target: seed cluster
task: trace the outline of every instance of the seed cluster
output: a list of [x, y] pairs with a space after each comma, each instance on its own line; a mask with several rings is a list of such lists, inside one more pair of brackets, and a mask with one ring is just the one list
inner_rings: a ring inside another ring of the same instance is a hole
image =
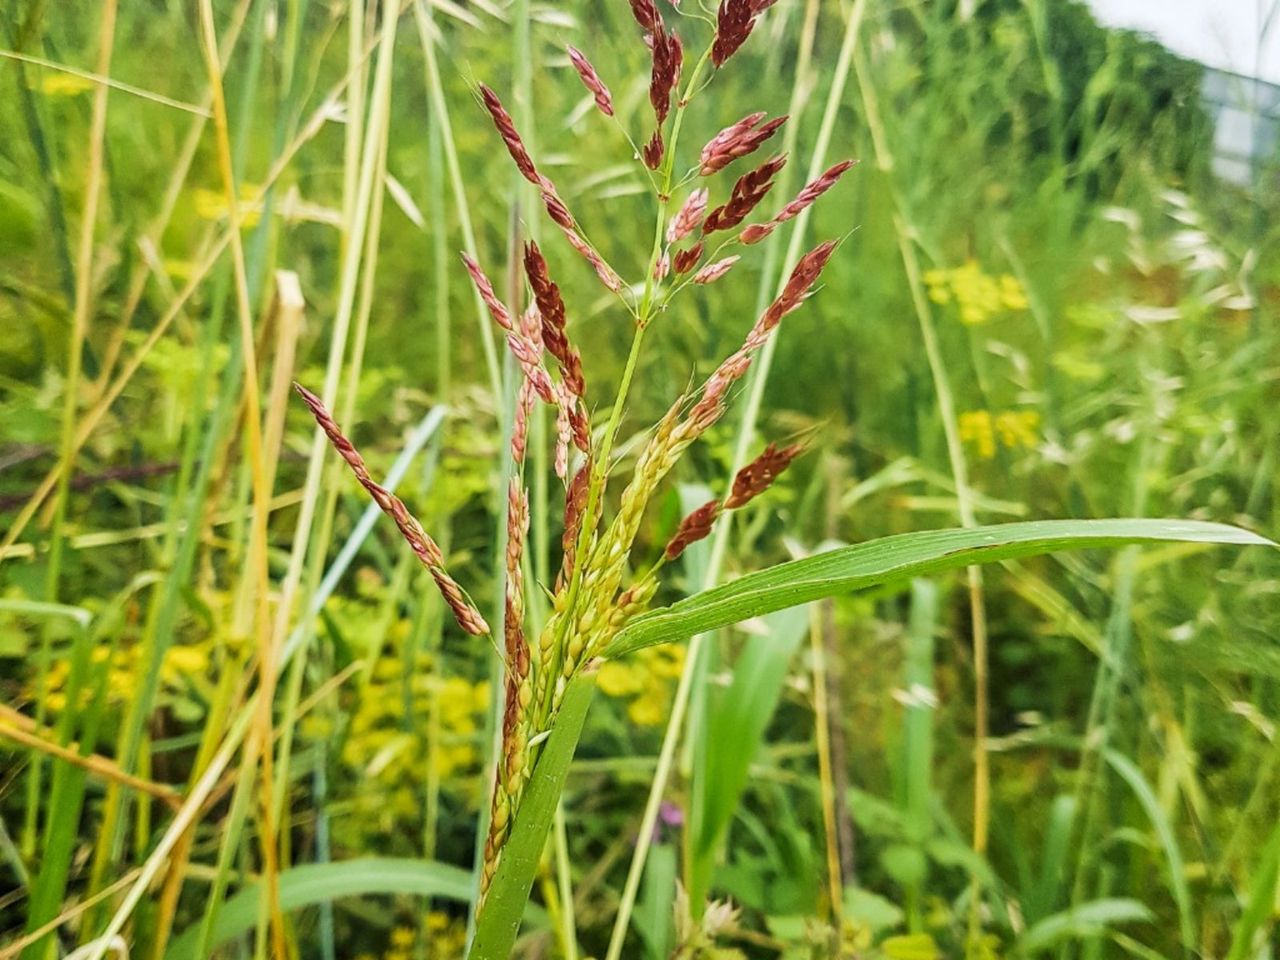
[[[722, 516], [757, 499], [802, 452], [801, 445], [770, 445], [735, 475], [727, 493], [709, 500], [683, 519], [651, 567], [633, 573], [632, 553], [647, 508], [681, 457], [726, 411], [732, 390], [785, 317], [809, 296], [837, 246], [833, 240], [817, 245], [797, 261], [778, 297], [756, 318], [739, 348], [722, 361], [700, 388], [677, 398], [654, 427], [608, 517], [612, 443], [626, 396], [619, 397], [608, 427], [593, 435], [581, 352], [574, 340], [565, 298], [538, 243], [525, 243], [515, 269], [527, 285], [514, 303], [504, 302], [475, 256], [462, 257], [479, 301], [503, 334], [518, 374], [509, 443], [514, 470], [507, 487], [501, 650], [505, 664], [501, 743], [481, 872], [481, 901], [496, 874], [529, 778], [536, 770], [542, 737], [554, 723], [570, 679], [604, 654], [614, 636], [654, 600], [661, 570], [710, 533]], [[737, 177], [724, 201], [713, 205], [711, 182], [688, 189], [669, 219], [660, 214], [652, 257], [635, 288], [629, 287], [593, 245], [552, 181], [540, 171], [497, 93], [481, 84], [478, 95], [521, 176], [535, 187], [550, 221], [643, 328], [666, 310], [672, 297], [687, 285], [705, 286], [725, 277], [740, 260], [739, 250], [764, 239], [830, 190], [853, 164], [848, 160], [828, 168], [764, 223], [743, 225], [770, 193], [788, 158], [777, 153]], [[768, 142], [789, 118], [754, 112], [711, 137], [683, 177], [674, 170], [682, 109], [699, 88], [694, 76], [679, 94], [685, 49], [654, 0], [628, 0], [651, 55], [648, 97], [656, 123], [639, 150], [664, 212], [674, 192], [698, 177], [711, 177]], [[540, 402], [555, 412], [554, 469], [565, 485], [562, 557], [552, 593], [550, 615], [536, 639], [526, 633], [527, 584], [522, 570], [529, 526], [529, 497], [524, 478], [531, 416]], [[313, 393], [297, 388], [332, 444], [427, 567], [460, 626], [471, 635], [490, 636], [489, 626], [445, 568], [442, 553], [401, 501], [371, 479], [363, 461]], [[712, 46], [698, 64], [720, 67], [741, 47], [773, 0], [720, 0]], [[587, 56], [570, 45], [567, 58], [603, 115], [615, 117], [612, 94]]]

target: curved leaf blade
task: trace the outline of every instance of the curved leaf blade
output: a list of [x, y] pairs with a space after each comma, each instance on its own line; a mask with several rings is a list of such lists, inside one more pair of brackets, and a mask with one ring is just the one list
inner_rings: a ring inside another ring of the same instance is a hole
[[605, 653], [612, 658], [655, 644], [681, 640], [757, 616], [826, 597], [950, 569], [1070, 549], [1105, 548], [1144, 542], [1192, 542], [1231, 545], [1276, 545], [1261, 536], [1233, 526], [1199, 521], [1144, 519], [1038, 521], [900, 534], [777, 565], [637, 617], [619, 633]]
[[[283, 871], [279, 877], [280, 907], [287, 912], [337, 899], [375, 894], [412, 894], [466, 901], [471, 897], [471, 872], [437, 862], [392, 858], [361, 858], [353, 860], [303, 865]], [[253, 930], [258, 920], [260, 886], [254, 885], [243, 889], [227, 900], [219, 912], [211, 941], [212, 949]], [[198, 922], [176, 938], [165, 953], [166, 960], [197, 960]]]

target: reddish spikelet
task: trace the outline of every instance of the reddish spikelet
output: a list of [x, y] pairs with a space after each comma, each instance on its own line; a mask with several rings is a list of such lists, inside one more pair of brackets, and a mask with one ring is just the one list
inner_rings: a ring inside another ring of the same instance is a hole
[[479, 88], [483, 102], [518, 169], [525, 178], [536, 186], [543, 188], [544, 182], [527, 151], [511, 117], [494, 91], [481, 82]]
[[658, 10], [653, 0], [630, 0], [630, 7], [637, 22], [645, 31], [654, 32], [661, 20]]
[[509, 481], [506, 555], [506, 584], [504, 634], [509, 669], [517, 681], [522, 681], [528, 674], [530, 665], [528, 645], [523, 626], [523, 584], [522, 555], [529, 522], [528, 497], [516, 476]]
[[521, 366], [526, 381], [538, 397], [548, 404], [557, 404], [557, 399], [554, 385], [545, 369], [541, 366], [542, 352], [541, 344], [532, 340], [523, 334], [513, 333], [508, 335], [507, 342], [511, 352]]
[[598, 108], [607, 116], [613, 116], [614, 112], [611, 93], [598, 74], [594, 67], [583, 53], [569, 44], [566, 48], [571, 63], [582, 80], [584, 85], [592, 95]]
[[696, 432], [704, 431], [721, 416], [725, 409], [725, 396], [732, 385], [745, 374], [750, 365], [753, 354], [763, 345], [785, 315], [798, 307], [820, 275], [837, 245], [836, 241], [826, 241], [807, 253], [794, 268], [782, 293], [757, 321], [749, 333], [742, 347], [724, 361], [704, 384], [701, 398], [688, 414]]
[[517, 465], [523, 464], [527, 446], [529, 415], [537, 399], [538, 395], [532, 381], [526, 377], [522, 382], [518, 394], [511, 439], [511, 450], [513, 462]]
[[763, 200], [774, 184], [774, 177], [786, 163], [786, 155], [775, 155], [755, 169], [741, 176], [735, 183], [728, 201], [708, 214], [703, 225], [703, 234], [707, 235], [715, 231], [735, 228]]
[[771, 137], [789, 118], [785, 115], [760, 124], [766, 114], [759, 112], [748, 116], [720, 132], [707, 143], [702, 150], [700, 172], [705, 177], [722, 169], [737, 159], [750, 154]]
[[480, 84], [482, 99], [519, 170], [525, 178], [537, 187], [548, 216], [561, 230], [573, 245], [591, 264], [607, 287], [617, 294], [622, 288], [621, 280], [580, 235], [574, 218], [559, 195], [553, 182], [538, 172], [511, 118], [494, 92], [484, 84]]
[[651, 138], [642, 149], [642, 160], [650, 170], [657, 170], [661, 164], [665, 150], [665, 146], [660, 127], [654, 131]]
[[569, 411], [569, 422], [574, 445], [583, 453], [589, 453], [590, 447], [590, 429], [589, 420], [583, 403], [579, 398]]
[[781, 449], [771, 442], [757, 458], [742, 468], [735, 476], [730, 495], [724, 502], [725, 509], [736, 509], [743, 506], [768, 489], [777, 478], [804, 450], [803, 444], [795, 444]]
[[691, 193], [669, 223], [666, 234], [666, 242], [672, 245], [690, 235], [701, 226], [704, 217], [710, 191], [705, 188], [698, 188]]
[[762, 344], [784, 316], [797, 308], [803, 301], [827, 264], [837, 245], [837, 241], [825, 241], [804, 255], [793, 270], [783, 291], [759, 319], [743, 345], [748, 349], [755, 349]]
[[577, 228], [574, 219], [563, 202], [555, 192], [552, 184], [544, 178], [540, 184], [540, 195], [549, 216], [555, 224], [568, 234]]
[[621, 292], [623, 285], [621, 278], [585, 240], [574, 229], [562, 227], [564, 234], [570, 243], [590, 264], [605, 287], [616, 294]]
[[683, 60], [683, 48], [677, 34], [666, 32], [659, 18], [657, 27], [652, 36], [652, 68], [650, 90], [650, 100], [659, 126], [665, 121], [670, 112], [671, 96], [678, 82]]
[[668, 251], [664, 251], [659, 257], [654, 266], [654, 270], [653, 277], [656, 282], [661, 282], [669, 274], [671, 266], [671, 259]]
[[664, 557], [667, 562], [677, 560], [688, 546], [703, 539], [709, 535], [713, 525], [722, 510], [719, 499], [713, 499], [694, 510], [683, 519], [676, 533], [669, 542], [664, 551]]
[[461, 255], [468, 272], [477, 290], [495, 322], [504, 329], [510, 331], [514, 330], [511, 315], [507, 308], [497, 296], [490, 280], [484, 272], [477, 261], [464, 251]]
[[692, 279], [694, 283], [704, 285], [709, 284], [722, 277], [739, 261], [740, 257], [734, 255], [709, 264], [702, 268]]
[[575, 567], [577, 542], [582, 529], [583, 517], [588, 497], [591, 466], [590, 457], [579, 469], [567, 487], [564, 517], [564, 530], [562, 536], [563, 559], [560, 573], [557, 579], [556, 592], [571, 578]]
[[704, 242], [700, 240], [691, 247], [677, 252], [674, 261], [674, 269], [677, 275], [682, 275], [693, 269], [700, 260], [705, 248]]
[[796, 217], [836, 184], [846, 171], [855, 165], [857, 161], [847, 160], [834, 165], [808, 184], [769, 221], [763, 224], [749, 226], [742, 231], [739, 239], [746, 244], [756, 243], [765, 238], [778, 226]]
[[774, 4], [777, 0], [721, 0], [717, 13], [717, 27], [712, 50], [712, 61], [718, 69], [743, 45], [754, 28], [756, 17]]
[[319, 398], [296, 381], [293, 387], [307, 405], [319, 426], [379, 507], [391, 518], [415, 554], [428, 570], [461, 628], [472, 635], [482, 636], [490, 633], [488, 624], [466, 597], [460, 586], [446, 572], [441, 551], [400, 499], [372, 479], [363, 459], [350, 441], [342, 432]]
[[572, 438], [571, 411], [576, 400], [562, 388], [560, 401], [557, 410], [557, 418], [556, 422], [557, 436], [554, 453], [554, 469], [556, 476], [562, 480], [566, 479], [568, 472], [568, 458], [569, 448]]
[[557, 285], [550, 279], [545, 260], [536, 244], [531, 241], [525, 246], [524, 263], [526, 272], [542, 321], [542, 336], [545, 347], [559, 363], [563, 380], [569, 391], [576, 397], [584, 397], [585, 389], [580, 356], [577, 350], [569, 343], [565, 330], [566, 319], [564, 303]]

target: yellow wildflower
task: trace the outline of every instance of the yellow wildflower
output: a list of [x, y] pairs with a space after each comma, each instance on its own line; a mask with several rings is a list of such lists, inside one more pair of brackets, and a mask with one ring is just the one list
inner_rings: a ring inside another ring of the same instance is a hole
[[598, 688], [610, 697], [619, 697], [637, 694], [643, 690], [644, 684], [635, 666], [629, 663], [613, 660], [605, 663], [601, 668], [598, 675]]
[[1040, 422], [1040, 414], [1032, 410], [1008, 410], [995, 413], [985, 410], [963, 412], [958, 419], [959, 432], [961, 441], [974, 446], [979, 457], [983, 459], [993, 459], [997, 450], [997, 442], [1006, 449], [1033, 448], [1038, 440], [1037, 430]]
[[984, 410], [962, 412], [958, 420], [959, 434], [962, 442], [974, 444], [980, 457], [984, 459], [994, 458], [996, 451], [996, 445], [991, 412]]
[[1001, 443], [1008, 448], [1020, 447], [1030, 448], [1034, 446], [1037, 440], [1036, 430], [1041, 420], [1037, 411], [1003, 411], [996, 418], [996, 428], [1000, 436]]
[[393, 946], [404, 948], [411, 947], [416, 941], [416, 934], [412, 929], [406, 926], [398, 926], [391, 931], [390, 940]]
[[[222, 220], [228, 216], [228, 207], [224, 190], [202, 189], [195, 189], [193, 194], [195, 211], [200, 218], [208, 220]], [[239, 190], [238, 211], [242, 227], [253, 227], [257, 222], [261, 213], [260, 197], [263, 189], [259, 186], [248, 184], [241, 184]]]
[[40, 87], [42, 93], [49, 96], [74, 96], [94, 88], [95, 83], [92, 79], [76, 74], [58, 71], [48, 73], [43, 77]]
[[960, 266], [948, 269], [934, 269], [926, 272], [923, 277], [930, 300], [939, 305], [955, 305], [960, 321], [967, 325], [982, 325], [1000, 313], [1026, 310], [1028, 306], [1026, 294], [1016, 277], [1009, 274], [997, 276], [986, 274], [976, 260], [970, 259]]

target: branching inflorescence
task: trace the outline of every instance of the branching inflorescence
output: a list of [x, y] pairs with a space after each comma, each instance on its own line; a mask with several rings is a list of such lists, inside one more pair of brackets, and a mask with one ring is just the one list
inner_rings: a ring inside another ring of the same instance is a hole
[[[581, 354], [571, 338], [569, 309], [537, 243], [526, 243], [521, 262], [529, 291], [529, 305], [518, 314], [501, 300], [478, 261], [464, 254], [465, 268], [514, 357], [520, 377], [511, 430], [513, 473], [508, 486], [503, 630], [499, 645], [506, 663], [502, 739], [481, 877], [482, 895], [492, 881], [545, 732], [553, 725], [568, 681], [599, 658], [617, 632], [652, 602], [663, 566], [679, 557], [689, 545], [708, 536], [723, 513], [741, 508], [765, 491], [802, 451], [802, 445], [770, 446], [736, 475], [727, 494], [708, 501], [687, 516], [648, 570], [632, 572], [631, 554], [644, 511], [682, 454], [724, 414], [733, 388], [786, 315], [797, 308], [811, 292], [838, 244], [824, 241], [799, 259], [781, 292], [749, 330], [740, 348], [725, 359], [699, 388], [678, 397], [654, 428], [607, 524], [604, 509], [613, 444], [645, 331], [686, 282], [707, 285], [726, 275], [739, 255], [718, 256], [729, 247], [756, 244], [825, 194], [854, 163], [848, 160], [830, 167], [767, 220], [738, 229], [764, 201], [788, 158], [776, 154], [738, 177], [724, 202], [709, 209], [711, 187], [695, 186], [668, 217], [672, 190], [699, 177], [710, 177], [758, 150], [788, 119], [754, 112], [717, 134], [703, 147], [687, 176], [675, 178], [677, 142], [683, 114], [709, 64], [719, 70], [742, 45], [772, 0], [721, 0], [715, 36], [679, 92], [685, 52], [680, 38], [665, 22], [656, 0], [629, 0], [633, 16], [644, 32], [652, 64], [649, 93], [655, 126], [639, 156], [654, 177], [659, 207], [654, 244], [642, 283], [628, 288], [585, 235], [552, 181], [539, 171], [509, 113], [493, 90], [480, 84], [480, 98], [520, 174], [536, 188], [549, 218], [635, 320], [635, 337], [608, 423], [599, 429], [591, 421]], [[563, 557], [552, 595], [552, 614], [534, 642], [526, 635], [526, 591], [522, 562], [529, 521], [528, 495], [523, 478], [529, 419], [538, 402], [549, 406], [556, 418], [555, 472], [565, 484]], [[361, 458], [314, 394], [297, 387], [320, 426], [378, 505], [391, 517], [438, 586], [461, 628], [473, 635], [490, 636], [489, 625], [446, 569], [443, 554], [400, 500], [372, 480]], [[613, 100], [604, 81], [582, 51], [568, 47], [569, 60], [602, 113], [614, 117]], [[710, 262], [702, 263], [712, 240], [718, 242]]]

